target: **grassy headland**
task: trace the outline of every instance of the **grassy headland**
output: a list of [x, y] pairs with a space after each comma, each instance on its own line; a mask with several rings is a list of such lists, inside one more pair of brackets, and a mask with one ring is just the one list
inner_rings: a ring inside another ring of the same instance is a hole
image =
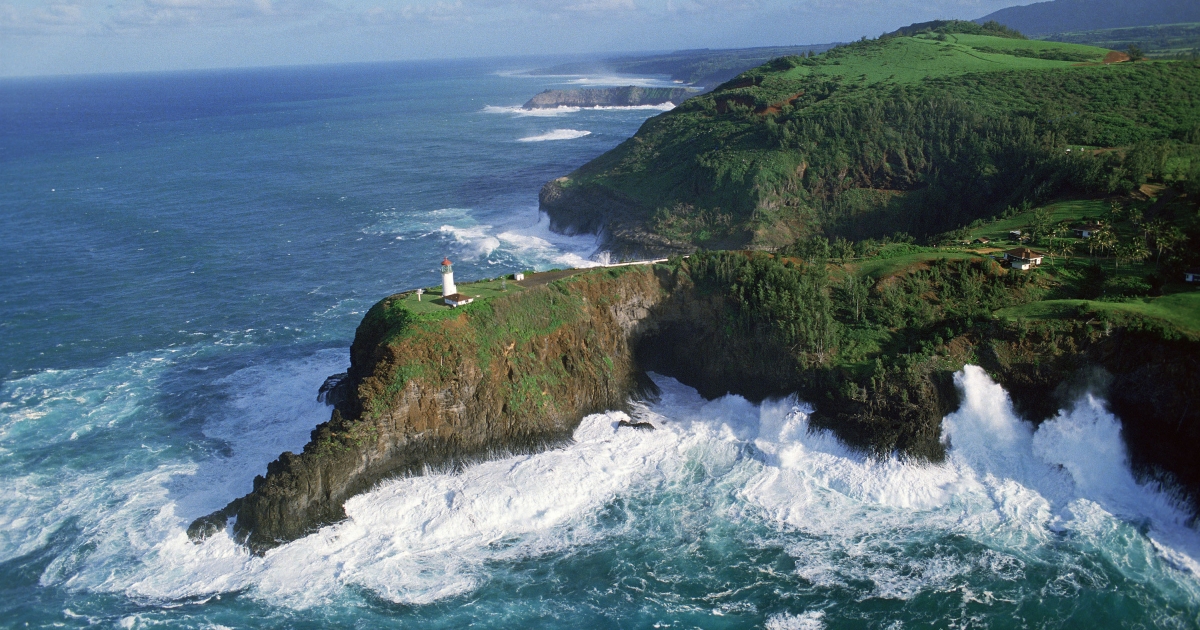
[[[711, 93], [690, 99], [674, 110], [648, 120], [634, 137], [546, 188], [542, 204], [561, 230], [608, 231], [619, 251], [626, 240], [645, 249], [737, 248], [772, 249], [813, 234], [860, 239], [905, 232], [922, 239], [1025, 204], [1042, 204], [1062, 195], [1110, 195], [1134, 191], [1149, 178], [1162, 178], [1169, 155], [1196, 155], [1200, 146], [1200, 65], [1182, 62], [1105, 63], [1126, 58], [1099, 47], [1026, 39], [1007, 30], [951, 21], [928, 31], [857, 42], [814, 56], [780, 58], [742, 74]], [[1197, 180], [1200, 164], [1179, 177]]]

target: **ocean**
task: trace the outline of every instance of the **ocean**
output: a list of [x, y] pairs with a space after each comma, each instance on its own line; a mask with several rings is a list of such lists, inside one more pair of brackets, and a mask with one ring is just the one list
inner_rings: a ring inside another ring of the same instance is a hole
[[528, 77], [519, 70], [549, 62], [483, 60], [0, 80], [0, 540], [0, 627], [243, 628], [960, 628], [1200, 628], [1200, 532], [1166, 490], [1131, 474], [1117, 422], [1100, 400], [1086, 396], [1037, 428], [1016, 415], [1001, 388], [970, 365], [956, 376], [964, 406], [943, 420], [950, 457], [938, 466], [862, 456], [806, 424], [810, 405], [793, 398], [754, 404], [733, 395], [708, 402], [671, 378], [657, 377], [664, 396], [637, 409], [658, 431], [614, 431], [621, 411], [588, 416], [564, 448], [387, 482], [346, 504], [349, 519], [256, 558], [222, 535], [196, 546], [184, 534], [188, 523], [243, 494], [282, 450], [299, 450], [331, 410], [315, 398], [323, 379], [348, 367], [348, 345], [366, 308], [395, 291], [437, 284], [440, 259], [449, 255], [462, 281], [520, 271], [597, 264], [596, 240], [552, 234], [537, 210], [538, 188], [628, 138], [657, 109], [556, 110], [529, 115], [515, 107], [545, 88], [624, 84], [618, 77]]

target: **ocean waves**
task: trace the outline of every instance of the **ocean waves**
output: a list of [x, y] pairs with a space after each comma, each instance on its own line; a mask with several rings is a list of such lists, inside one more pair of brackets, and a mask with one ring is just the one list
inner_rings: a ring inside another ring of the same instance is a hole
[[655, 111], [662, 112], [669, 111], [675, 107], [672, 102], [655, 105], [616, 106], [592, 106], [588, 107], [570, 106], [562, 106], [543, 108], [532, 108], [528, 109], [521, 106], [495, 106], [487, 105], [480, 112], [490, 114], [506, 114], [517, 117], [556, 117], [578, 113], [582, 111], [613, 112], [630, 111], [634, 112], [645, 111]]
[[[682, 553], [697, 533], [705, 545], [743, 544], [779, 550], [795, 560], [788, 576], [810, 594], [851, 592], [854, 599], [903, 601], [952, 592], [994, 607], [1045, 597], [1067, 607], [1082, 587], [1116, 594], [1116, 583], [1175, 615], [1198, 596], [1195, 565], [1197, 533], [1186, 526], [1186, 516], [1158, 489], [1139, 484], [1130, 476], [1112, 417], [1090, 398], [1036, 429], [1013, 415], [1002, 390], [977, 368], [969, 367], [957, 376], [966, 403], [946, 420], [951, 447], [947, 463], [933, 466], [867, 457], [849, 450], [827, 433], [808, 430], [808, 406], [789, 399], [755, 405], [733, 395], [709, 402], [670, 379], [659, 379], [663, 400], [634, 414], [657, 427], [652, 433], [617, 428], [626, 415], [616, 412], [587, 416], [566, 448], [484, 462], [457, 473], [440, 472], [390, 481], [346, 503], [347, 520], [259, 557], [250, 556], [225, 535], [194, 546], [181, 530], [187, 524], [164, 495], [149, 494], [163, 523], [127, 577], [93, 583], [90, 588], [115, 589], [137, 598], [172, 601], [246, 589], [255, 597], [297, 610], [332, 604], [361, 588], [396, 604], [423, 605], [476, 592], [510, 566], [540, 558], [570, 556], [575, 550], [626, 545], [631, 537], [648, 537], [671, 553]], [[771, 618], [774, 627], [821, 627], [822, 615], [796, 610]], [[742, 532], [740, 544], [715, 534], [727, 526]], [[603, 518], [615, 503], [624, 505], [622, 519]]]
[[571, 129], [554, 129], [552, 131], [537, 135], [520, 138], [517, 142], [536, 142], [577, 139], [591, 135], [591, 131]]
[[[636, 408], [632, 416], [657, 427], [649, 433], [617, 427], [625, 413], [592, 414], [582, 421], [568, 447], [389, 481], [346, 502], [346, 520], [257, 558], [223, 534], [194, 545], [183, 530], [191, 519], [246, 491], [250, 479], [282, 450], [298, 450], [312, 426], [328, 418], [328, 408], [313, 399], [321, 378], [344, 367], [344, 351], [327, 350], [308, 357], [245, 368], [216, 380], [221, 402], [202, 428], [203, 439], [227, 445], [202, 458], [187, 458], [169, 423], [131, 454], [124, 473], [109, 463], [59, 476], [52, 485], [11, 467], [5, 469], [3, 558], [14, 558], [48, 545], [57, 550], [39, 578], [42, 584], [86, 592], [121, 594], [146, 606], [174, 606], [235, 592], [284, 610], [353, 606], [361, 591], [390, 603], [418, 607], [453, 599], [494, 597], [495, 584], [522, 584], [552, 599], [610, 597], [573, 591], [571, 573], [602, 559], [625, 575], [613, 594], [642, 592], [658, 601], [656, 618], [696, 615], [747, 615], [773, 628], [820, 628], [860, 602], [909, 602], [906, 619], [933, 623], [972, 609], [964, 623], [1011, 609], [1053, 618], [1080, 610], [1082, 595], [1154, 611], [1162, 625], [1187, 624], [1198, 597], [1199, 536], [1166, 492], [1138, 482], [1129, 470], [1117, 423], [1098, 400], [1087, 397], [1037, 428], [1015, 416], [1003, 390], [971, 365], [957, 375], [964, 405], [944, 420], [950, 455], [939, 466], [864, 456], [808, 424], [809, 406], [792, 398], [754, 404], [734, 395], [708, 401], [671, 379], [657, 377], [662, 399]], [[97, 371], [30, 376], [8, 387], [1, 445], [11, 450], [14, 438], [31, 449], [34, 422], [49, 448], [97, 431], [145, 432], [156, 423], [152, 405], [159, 383], [181, 365], [144, 356]], [[562, 577], [542, 584], [526, 583], [529, 564], [559, 567]], [[71, 523], [70, 543], [54, 542], [54, 523]], [[765, 593], [782, 588], [796, 595], [783, 607]], [[98, 402], [107, 423], [101, 428], [84, 409]], [[693, 597], [677, 603], [680, 588], [698, 589]], [[114, 392], [105, 401], [88, 392]]]

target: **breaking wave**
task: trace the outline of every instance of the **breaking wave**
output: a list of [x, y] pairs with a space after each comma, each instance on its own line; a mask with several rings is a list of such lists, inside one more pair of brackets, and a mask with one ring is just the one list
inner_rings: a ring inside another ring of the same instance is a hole
[[539, 108], [529, 109], [519, 106], [485, 106], [481, 113], [498, 114], [507, 114], [517, 116], [544, 117], [554, 117], [577, 113], [581, 111], [671, 111], [675, 106], [672, 102], [655, 105], [618, 106], [592, 106], [588, 107], [568, 106], [559, 106], [551, 108]]
[[564, 129], [556, 129], [549, 132], [539, 135], [523, 137], [518, 140], [520, 142], [534, 142], [575, 139], [591, 135], [591, 132], [586, 130]]
[[[192, 491], [214, 482], [226, 492], [233, 489], [222, 465], [161, 466], [128, 481], [128, 499], [116, 503], [88, 498], [63, 510], [102, 515], [89, 531], [96, 549], [79, 559], [68, 553], [48, 569], [44, 581], [101, 591], [117, 591], [143, 601], [173, 601], [247, 589], [251, 595], [298, 609], [328, 603], [348, 588], [362, 588], [396, 603], [423, 604], [471, 592], [485, 583], [498, 563], [513, 562], [639, 534], [634, 523], [612, 528], [597, 517], [607, 503], [675, 493], [706, 506], [707, 518], [764, 525], [760, 544], [781, 547], [796, 560], [795, 572], [814, 587], [852, 589], [862, 597], [908, 600], [922, 593], [968, 587], [981, 576], [1007, 584], [1030, 579], [1031, 562], [1078, 571], [1083, 556], [1095, 554], [1139, 580], [1195, 600], [1200, 537], [1164, 493], [1136, 482], [1129, 472], [1115, 419], [1089, 397], [1036, 429], [1015, 416], [1002, 389], [974, 366], [956, 375], [966, 402], [944, 421], [951, 446], [947, 462], [934, 466], [867, 457], [850, 450], [826, 432], [808, 430], [809, 406], [790, 398], [756, 405], [734, 395], [708, 402], [672, 379], [656, 378], [664, 390], [661, 400], [634, 413], [658, 428], [650, 433], [617, 428], [625, 412], [595, 414], [583, 419], [569, 447], [479, 463], [457, 474], [435, 473], [390, 481], [346, 503], [347, 520], [255, 558], [223, 534], [195, 546], [183, 533], [188, 521], [214, 502], [179, 496], [179, 478], [193, 477]], [[260, 439], [249, 433], [267, 416], [299, 430], [319, 414], [287, 401], [296, 381], [315, 388], [316, 372], [332, 368], [324, 358], [295, 366], [287, 385], [274, 384], [265, 370], [234, 375], [242, 394], [230, 414], [205, 432], [233, 439], [234, 472], [245, 477], [261, 467]], [[823, 612], [774, 616], [766, 624], [774, 628], [821, 628]], [[680, 515], [661, 509], [651, 518], [668, 522]], [[963, 550], [939, 542], [951, 538], [969, 541]], [[1060, 574], [1051, 581], [1069, 591], [1070, 577]]]

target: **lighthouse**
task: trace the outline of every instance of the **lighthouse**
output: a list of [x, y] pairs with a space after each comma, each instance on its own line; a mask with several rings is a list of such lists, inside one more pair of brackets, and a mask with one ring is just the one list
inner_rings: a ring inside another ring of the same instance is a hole
[[451, 262], [447, 257], [442, 262], [441, 269], [443, 290], [442, 293], [443, 297], [448, 297], [457, 293], [453, 276], [453, 271]]

